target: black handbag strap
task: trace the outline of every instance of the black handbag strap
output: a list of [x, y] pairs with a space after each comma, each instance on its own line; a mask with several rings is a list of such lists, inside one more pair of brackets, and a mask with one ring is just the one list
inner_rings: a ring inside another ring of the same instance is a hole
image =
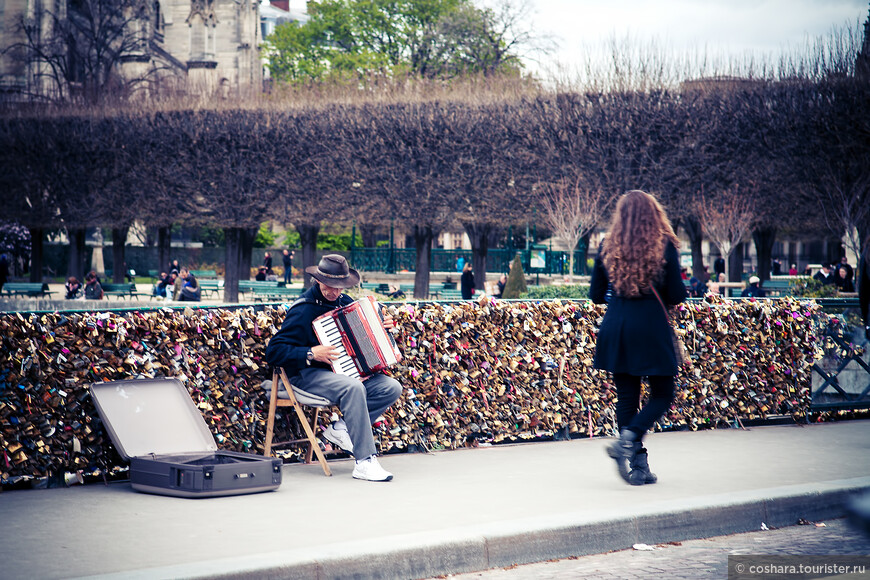
[[654, 286], [651, 286], [651, 289], [658, 301], [661, 306], [666, 318], [670, 324], [670, 317], [668, 314], [667, 309], [664, 304], [664, 303]]

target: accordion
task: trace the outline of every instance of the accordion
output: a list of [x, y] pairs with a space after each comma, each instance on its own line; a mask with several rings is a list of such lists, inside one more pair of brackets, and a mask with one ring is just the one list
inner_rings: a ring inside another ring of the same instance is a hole
[[371, 297], [364, 297], [347, 306], [327, 313], [315, 319], [312, 324], [315, 333], [321, 344], [335, 347], [342, 352], [340, 356], [331, 363], [334, 372], [363, 380], [374, 373], [382, 371], [401, 360], [402, 356], [391, 334], [387, 332], [380, 317], [375, 299]]

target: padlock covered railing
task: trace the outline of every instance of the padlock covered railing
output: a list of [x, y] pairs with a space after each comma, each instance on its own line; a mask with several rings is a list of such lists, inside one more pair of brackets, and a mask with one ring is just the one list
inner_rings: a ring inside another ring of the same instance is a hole
[[[67, 472], [108, 473], [123, 471], [124, 465], [103, 432], [87, 390], [90, 383], [107, 380], [172, 377], [182, 380], [223, 450], [262, 452], [269, 395], [261, 386], [269, 372], [263, 358], [265, 346], [284, 319], [286, 304], [268, 304], [255, 307], [169, 308], [91, 312], [1, 313], [0, 323], [0, 479], [43, 478]], [[486, 299], [481, 302], [395, 302], [387, 305], [401, 326], [397, 338], [405, 358], [393, 371], [404, 387], [403, 396], [374, 427], [381, 452], [447, 449], [473, 445], [572, 437], [610, 436], [615, 430], [613, 407], [615, 392], [607, 374], [592, 368], [596, 330], [605, 307], [585, 301], [498, 301]], [[729, 300], [713, 297], [680, 305], [679, 331], [693, 362], [678, 377], [678, 398], [656, 429], [701, 429], [732, 426], [779, 416], [805, 421], [814, 413], [813, 372], [828, 339], [818, 334], [831, 318], [818, 301], [789, 299]], [[294, 432], [300, 429], [292, 417], [280, 417], [275, 429]], [[293, 460], [297, 450], [290, 449], [286, 458]]]

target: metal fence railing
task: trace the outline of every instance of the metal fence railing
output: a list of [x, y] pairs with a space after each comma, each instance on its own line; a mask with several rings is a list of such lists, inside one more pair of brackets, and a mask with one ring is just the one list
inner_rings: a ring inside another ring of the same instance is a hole
[[861, 319], [858, 300], [853, 298], [847, 299], [819, 299], [824, 314], [817, 319], [818, 336], [821, 341], [822, 356], [812, 366], [812, 410], [832, 410], [865, 409], [870, 408], [870, 345], [865, 336]]
[[[521, 250], [505, 249], [489, 249], [487, 256], [487, 272], [508, 272], [511, 263], [516, 255], [520, 256], [524, 272], [531, 274], [568, 275], [570, 261], [568, 252], [542, 249]], [[392, 273], [403, 271], [414, 271], [416, 267], [416, 250], [395, 248], [352, 248], [349, 259], [352, 266], [360, 271]], [[465, 262], [472, 260], [472, 250], [456, 250], [432, 249], [430, 256], [430, 272], [460, 272], [457, 263], [460, 258]], [[575, 253], [574, 275], [583, 275], [587, 273], [584, 253], [577, 249]]]

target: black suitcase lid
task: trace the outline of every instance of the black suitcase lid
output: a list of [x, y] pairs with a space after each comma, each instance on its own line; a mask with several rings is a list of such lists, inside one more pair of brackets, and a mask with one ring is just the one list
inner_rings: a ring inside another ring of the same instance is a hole
[[136, 379], [90, 384], [90, 391], [97, 409], [116, 448], [125, 459], [153, 454], [164, 455], [204, 451], [211, 452], [218, 450], [214, 438], [203, 418], [183, 384], [176, 378], [162, 379]]

